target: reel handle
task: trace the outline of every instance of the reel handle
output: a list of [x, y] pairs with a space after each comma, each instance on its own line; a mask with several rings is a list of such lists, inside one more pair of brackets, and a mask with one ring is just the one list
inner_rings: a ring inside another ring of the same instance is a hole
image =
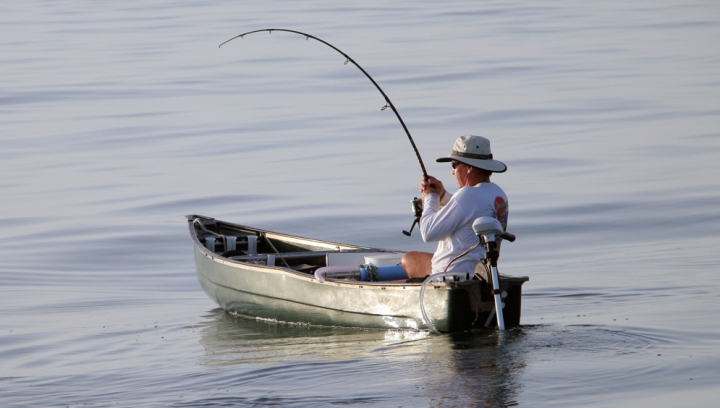
[[419, 219], [417, 217], [413, 222], [413, 223], [409, 231], [403, 230], [402, 233], [407, 236], [411, 236], [412, 231], [415, 226], [415, 225], [419, 223]]

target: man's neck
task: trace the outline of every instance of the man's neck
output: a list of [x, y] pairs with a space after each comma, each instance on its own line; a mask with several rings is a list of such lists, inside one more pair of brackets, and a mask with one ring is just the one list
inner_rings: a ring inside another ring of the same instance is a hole
[[474, 186], [481, 183], [489, 183], [490, 181], [490, 177], [483, 175], [479, 175], [473, 174], [468, 177], [468, 185], [473, 186]]

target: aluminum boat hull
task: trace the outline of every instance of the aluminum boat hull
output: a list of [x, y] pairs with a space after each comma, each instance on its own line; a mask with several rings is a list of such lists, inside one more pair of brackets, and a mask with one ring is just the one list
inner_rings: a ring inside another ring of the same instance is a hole
[[[188, 219], [199, 283], [206, 294], [222, 308], [229, 312], [246, 316], [299, 324], [388, 329], [428, 329], [420, 313], [419, 298], [422, 283], [390, 282], [370, 282], [329, 279], [321, 284], [311, 272], [292, 269], [302, 267], [309, 269], [326, 266], [329, 256], [322, 257], [324, 253], [361, 255], [395, 251], [342, 244], [292, 236], [224, 222], [201, 216], [189, 215]], [[485, 279], [456, 282], [433, 282], [427, 286], [424, 301], [426, 313], [440, 332], [456, 332], [496, 324], [492, 316], [494, 305], [490, 286]], [[500, 284], [506, 292], [504, 315], [508, 328], [520, 324], [521, 284], [528, 279], [503, 277]], [[238, 250], [223, 254], [223, 249], [211, 250], [202, 241], [208, 237], [235, 236], [238, 240]], [[260, 242], [270, 242], [263, 251], [262, 244], [255, 258], [251, 259], [246, 254], [243, 237], [256, 235]], [[263, 257], [269, 263], [267, 255], [274, 256], [276, 265], [263, 264]], [[283, 261], [283, 255], [294, 258]]]

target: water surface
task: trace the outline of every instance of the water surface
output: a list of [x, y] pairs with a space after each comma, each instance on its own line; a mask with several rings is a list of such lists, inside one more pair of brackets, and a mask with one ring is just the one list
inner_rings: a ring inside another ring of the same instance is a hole
[[[2, 406], [266, 406], [713, 406], [720, 396], [718, 247], [720, 232], [720, 80], [720, 8], [715, 2], [606, 2], [596, 5], [571, 2], [409, 2], [346, 4], [319, 2], [150, 2], [116, 5], [93, 2], [64, 4], [30, 1], [2, 7], [0, 15], [0, 243], [0, 401]], [[197, 282], [184, 215], [194, 213], [281, 232], [341, 242], [404, 250], [435, 248], [399, 233], [410, 226], [409, 200], [416, 195], [421, 170], [400, 125], [370, 82], [344, 58], [322, 44], [289, 33], [255, 34], [217, 48], [221, 42], [244, 31], [273, 27], [301, 30], [323, 38], [349, 54], [373, 76], [395, 104], [414, 137], [429, 173], [454, 186], [449, 166], [433, 160], [448, 153], [455, 138], [468, 132], [491, 138], [494, 156], [508, 164], [509, 172], [492, 177], [510, 196], [510, 228], [519, 241], [503, 248], [501, 272], [531, 277], [524, 289], [523, 326], [502, 336], [492, 330], [443, 336], [425, 333], [321, 328], [243, 319], [224, 314], [203, 294]]]

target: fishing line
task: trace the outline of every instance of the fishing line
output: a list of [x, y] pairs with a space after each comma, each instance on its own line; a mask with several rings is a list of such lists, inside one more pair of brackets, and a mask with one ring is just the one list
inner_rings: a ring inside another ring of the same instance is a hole
[[428, 176], [425, 167], [415, 143], [408, 129], [396, 108], [389, 98], [373, 78], [351, 57], [333, 45], [317, 37], [303, 32], [286, 29], [273, 29], [262, 29], [246, 32], [231, 38], [220, 44], [219, 49], [223, 45], [237, 38], [244, 38], [245, 35], [266, 31], [270, 33], [277, 31], [293, 33], [301, 35], [306, 37], [306, 40], [311, 38], [328, 46], [342, 55], [346, 58], [345, 63], [346, 66], [349, 61], [358, 68], [373, 84], [382, 95], [384, 97], [386, 104], [381, 109], [383, 112], [386, 108], [390, 107], [395, 114], [402, 126], [414, 150], [422, 170], [424, 178], [427, 180]]

